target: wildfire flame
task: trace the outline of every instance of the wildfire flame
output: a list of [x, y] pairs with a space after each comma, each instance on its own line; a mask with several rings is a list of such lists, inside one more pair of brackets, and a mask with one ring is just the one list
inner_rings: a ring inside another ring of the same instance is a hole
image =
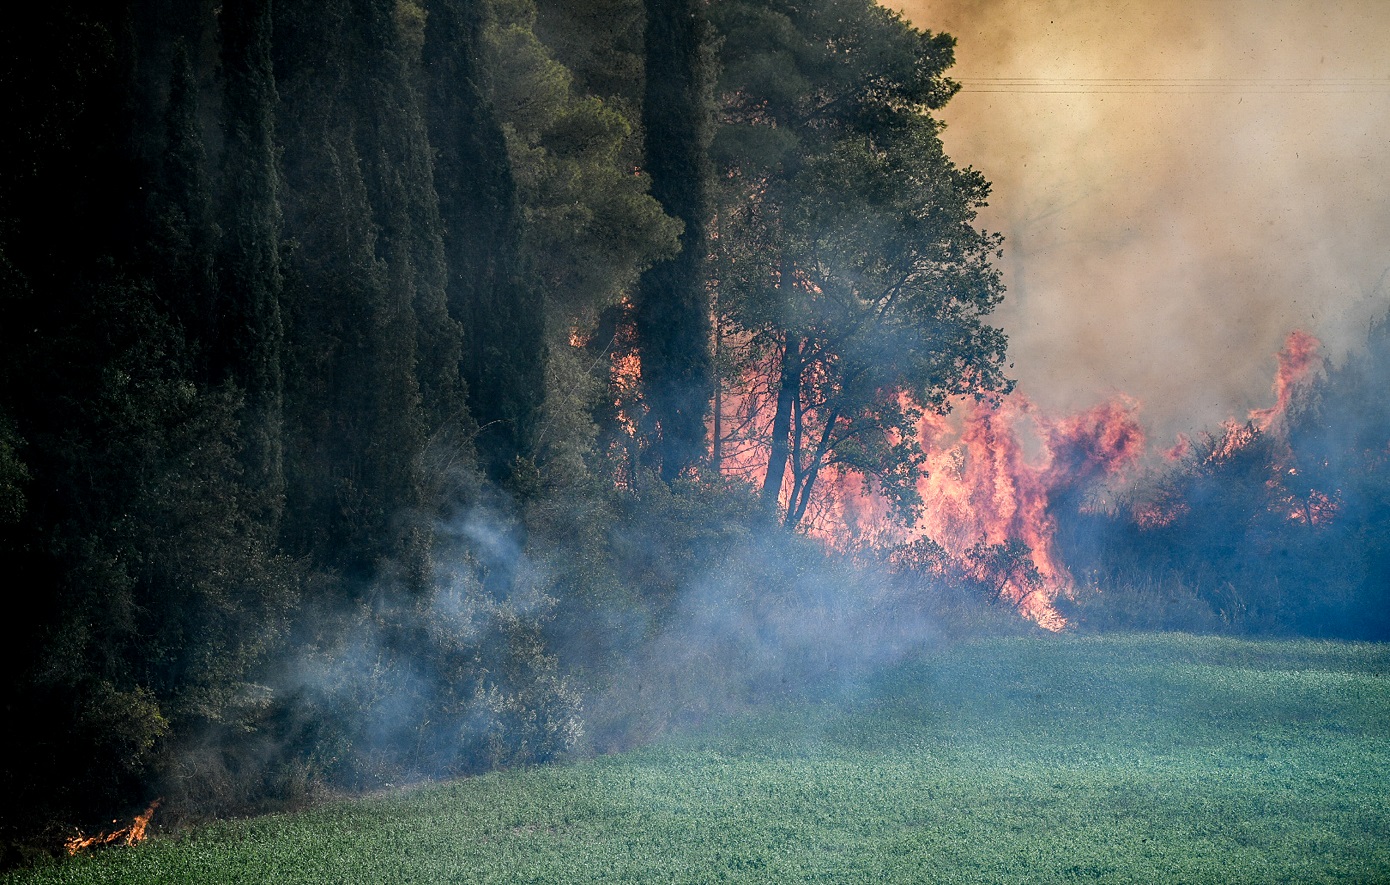
[[1273, 387], [1276, 398], [1276, 404], [1270, 408], [1252, 410], [1249, 415], [1250, 420], [1261, 430], [1267, 430], [1286, 413], [1297, 387], [1311, 377], [1316, 370], [1322, 366], [1321, 343], [1315, 336], [1301, 330], [1294, 330], [1287, 336], [1284, 346], [1277, 355], [1278, 367]]
[[[817, 499], [803, 523], [808, 533], [839, 549], [898, 548], [929, 540], [964, 574], [991, 586], [1025, 615], [1047, 629], [1060, 630], [1067, 624], [1052, 604], [1057, 595], [1071, 592], [1072, 578], [1055, 551], [1052, 503], [1059, 495], [1113, 475], [1139, 460], [1146, 442], [1137, 420], [1138, 402], [1121, 397], [1078, 414], [1056, 418], [1044, 414], [1025, 396], [1014, 394], [993, 406], [964, 401], [957, 405], [958, 418], [926, 412], [916, 428], [927, 464], [916, 488], [924, 503], [918, 520], [907, 526], [893, 519], [891, 503], [855, 475], [828, 464], [822, 473]], [[775, 399], [766, 379], [776, 374], [763, 369], [749, 372], [744, 383], [727, 393], [722, 404], [728, 426], [719, 466], [723, 473], [757, 479], [767, 463], [767, 441]], [[1018, 562], [1014, 552], [1025, 550], [1026, 562]]]
[[[1271, 474], [1265, 484], [1275, 497], [1273, 508], [1291, 521], [1314, 525], [1325, 524], [1334, 518], [1340, 508], [1340, 493], [1311, 489], [1292, 491], [1299, 475], [1297, 468], [1290, 465], [1293, 453], [1285, 436], [1285, 418], [1299, 389], [1306, 386], [1324, 365], [1321, 341], [1303, 330], [1293, 330], [1276, 356], [1278, 367], [1272, 387], [1276, 402], [1272, 406], [1250, 410], [1244, 423], [1231, 417], [1222, 422], [1219, 434], [1203, 436], [1207, 445], [1199, 447], [1186, 434], [1179, 434], [1175, 445], [1161, 454], [1170, 462], [1179, 462], [1194, 456], [1201, 465], [1214, 466], [1226, 463], [1261, 437], [1269, 437], [1274, 445]], [[1133, 517], [1140, 529], [1151, 530], [1169, 526], [1190, 510], [1184, 502], [1144, 503], [1134, 508]]]
[[[1080, 507], [1083, 498], [1141, 462], [1148, 446], [1138, 419], [1139, 401], [1121, 395], [1085, 411], [1060, 417], [1046, 414], [1022, 394], [1014, 394], [993, 405], [960, 401], [952, 417], [925, 412], [917, 428], [926, 468], [916, 487], [923, 503], [918, 519], [908, 526], [894, 520], [890, 502], [857, 475], [827, 463], [821, 473], [819, 490], [801, 525], [833, 548], [852, 550], [864, 548], [931, 549], [927, 563], [947, 557], [955, 573], [997, 588], [997, 594], [1044, 628], [1061, 631], [1067, 623], [1052, 603], [1073, 590], [1073, 578], [1057, 553], [1055, 508], [1064, 497]], [[776, 376], [771, 356], [721, 386], [717, 423], [713, 425], [713, 463], [719, 472], [757, 483], [766, 467], [775, 395], [771, 385]], [[1323, 364], [1319, 339], [1295, 329], [1279, 352], [1273, 406], [1252, 410], [1244, 423], [1229, 419], [1205, 457], [1217, 464], [1281, 424], [1298, 390]], [[632, 406], [640, 386], [640, 362], [631, 353], [611, 357], [611, 385], [619, 392], [618, 419], [627, 435], [637, 434], [637, 422]], [[1315, 490], [1282, 499], [1290, 519], [1313, 524], [1327, 521], [1338, 509], [1338, 495]], [[1166, 526], [1184, 514], [1181, 502], [1166, 508], [1157, 504], [1137, 505], [1132, 515], [1142, 530]], [[1197, 450], [1190, 438], [1181, 434], [1170, 449], [1154, 452], [1154, 458], [1177, 464]], [[785, 506], [790, 482], [781, 488]]]
[[[1137, 420], [1138, 402], [1121, 397], [1078, 414], [1055, 418], [1045, 415], [1025, 396], [1014, 394], [996, 406], [962, 402], [958, 421], [932, 413], [922, 417], [918, 434], [927, 458], [926, 471], [917, 486], [924, 504], [918, 521], [895, 532], [898, 543], [931, 540], [977, 580], [997, 585], [999, 596], [1017, 606], [1020, 612], [1046, 629], [1061, 630], [1067, 623], [1052, 604], [1058, 595], [1071, 593], [1072, 577], [1056, 553], [1054, 539], [1056, 524], [1050, 508], [1058, 496], [1117, 473], [1136, 462], [1144, 450], [1145, 438]], [[888, 506], [875, 495], [841, 487], [841, 519], [863, 537], [865, 525], [883, 524]], [[1020, 564], [1008, 554], [1022, 543], [1028, 562]]]
[[110, 832], [88, 837], [79, 834], [65, 841], [65, 848], [69, 856], [73, 856], [83, 851], [120, 844], [130, 846], [145, 840], [147, 828], [161, 800], [157, 799], [141, 814], [136, 816], [129, 825], [114, 830]]

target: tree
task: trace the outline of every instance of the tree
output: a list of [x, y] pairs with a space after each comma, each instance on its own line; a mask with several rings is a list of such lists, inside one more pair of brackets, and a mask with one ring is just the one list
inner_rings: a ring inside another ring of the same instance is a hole
[[990, 187], [978, 172], [957, 167], [944, 152], [931, 112], [942, 107], [957, 87], [943, 75], [953, 61], [953, 39], [914, 30], [896, 15], [864, 0], [830, 0], [794, 5], [768, 1], [716, 3], [714, 19], [725, 35], [722, 122], [714, 147], [726, 187], [719, 206], [720, 324], [746, 345], [737, 387], [773, 372], [775, 396], [761, 497], [767, 507], [780, 507], [784, 525], [795, 528], [805, 516], [822, 471], [829, 467], [864, 476], [906, 512], [917, 506], [915, 479], [922, 457], [915, 428], [922, 409], [946, 411], [953, 395], [993, 396], [1011, 388], [1001, 372], [1007, 338], [984, 321], [1002, 298], [1000, 275], [989, 262], [999, 254], [1001, 238], [973, 227]]
[[702, 0], [648, 0], [645, 50], [646, 72], [642, 114], [645, 137], [646, 170], [652, 179], [652, 193], [667, 213], [683, 222], [679, 254], [651, 266], [640, 279], [634, 314], [645, 395], [659, 436], [653, 446], [663, 478], [670, 481], [700, 461], [705, 455], [705, 418], [711, 397], [709, 299], [705, 285], [704, 265], [707, 251], [709, 95], [710, 65]]
[[[530, 0], [491, 3], [491, 15], [482, 31], [484, 96], [503, 132], [520, 218], [519, 295], [498, 299], [499, 318], [515, 312], [517, 322], [498, 323], [497, 334], [479, 338], [482, 344], [502, 356], [520, 333], [540, 332], [547, 352], [570, 346], [571, 333], [593, 330], [599, 314], [625, 302], [644, 267], [675, 252], [679, 226], [648, 193], [648, 178], [640, 169], [639, 137], [623, 103], [576, 94], [572, 77], [535, 35], [536, 11]], [[533, 420], [542, 387], [508, 384], [507, 396], [531, 405], [517, 417]], [[508, 372], [519, 381], [536, 377], [525, 360], [491, 370], [500, 376]], [[518, 423], [516, 430], [528, 456], [541, 430]], [[524, 353], [533, 353], [530, 343], [517, 341]], [[612, 339], [606, 337], [595, 348], [601, 352]]]
[[573, 76], [577, 89], [584, 94], [602, 98], [606, 103], [619, 105], [635, 114], [641, 102], [643, 83], [644, 30], [643, 26], [644, 0], [537, 0], [536, 35]]
[[[238, 235], [220, 253], [222, 280], [213, 273], [218, 249], [190, 57], [172, 46], [173, 65], [140, 53], [169, 35], [134, 32], [152, 11], [124, 5], [98, 10], [60, 3], [14, 59], [30, 72], [19, 89], [3, 165], [0, 256], [0, 326], [7, 336], [0, 361], [0, 411], [14, 421], [2, 430], [24, 461], [4, 464], [0, 474], [24, 494], [18, 519], [0, 521], [11, 580], [36, 605], [6, 632], [10, 741], [27, 744], [4, 774], [6, 828], [47, 824], [45, 810], [108, 815], [148, 790], [193, 740], [211, 726], [245, 735], [253, 726], [252, 681], [283, 630], [293, 596], [286, 563], [275, 555], [275, 328], [262, 351], [252, 319], [258, 305], [274, 311], [276, 213], [274, 156], [268, 137], [264, 23], [248, 24], [246, 9], [230, 11], [224, 34], [229, 68], [224, 114], [239, 127], [223, 150], [227, 168], [247, 178], [225, 187], [222, 204]], [[196, 353], [208, 354], [213, 332], [199, 320], [223, 293], [231, 300], [222, 330], [235, 337], [217, 352], [221, 379], [214, 385]], [[137, 134], [135, 109], [163, 126]], [[253, 385], [260, 397], [257, 415], [246, 407]]]
[[271, 58], [271, 8], [269, 0], [231, 0], [223, 6], [221, 17], [224, 86], [223, 217], [220, 263], [220, 292], [212, 320], [212, 378], [237, 384], [246, 396], [244, 423], [246, 484], [259, 492], [266, 524], [276, 525], [283, 509], [285, 484], [283, 461], [284, 336], [281, 308], [279, 173], [276, 154], [275, 113], [278, 98]]
[[530, 458], [535, 416], [544, 393], [544, 313], [540, 290], [522, 274], [521, 217], [516, 184], [502, 126], [484, 93], [485, 73], [476, 62], [482, 46], [483, 9], [477, 0], [436, 0], [428, 5], [423, 53], [425, 93], [430, 137], [435, 153], [435, 177], [443, 223], [443, 239], [448, 269], [446, 287], [450, 315], [460, 324], [463, 336], [460, 370], [467, 387], [470, 412], [478, 427], [477, 444], [487, 474], [495, 481], [508, 481], [518, 459]]
[[399, 27], [380, 0], [336, 0], [326, 4], [289, 1], [276, 4], [277, 59], [284, 94], [283, 107], [286, 232], [294, 244], [286, 262], [289, 323], [290, 509], [286, 545], [366, 587], [390, 565], [419, 586], [429, 539], [420, 522], [426, 502], [420, 459], [430, 424], [457, 407], [457, 327], [443, 312], [438, 221], [416, 97], [406, 81]]
[[213, 199], [200, 123], [196, 77], [185, 40], [176, 40], [169, 81], [169, 94], [163, 121], [164, 143], [150, 198], [152, 233], [151, 267], [162, 301], [179, 321], [192, 346], [199, 351], [199, 375], [204, 382], [208, 381], [207, 351], [214, 346], [216, 330], [211, 323], [217, 305], [218, 289], [216, 261], [219, 230], [214, 220]]

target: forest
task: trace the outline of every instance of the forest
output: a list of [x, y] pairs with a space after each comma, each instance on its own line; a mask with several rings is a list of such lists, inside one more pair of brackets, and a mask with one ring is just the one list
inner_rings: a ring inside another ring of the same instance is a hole
[[[1114, 410], [1035, 424], [1049, 461], [1029, 474], [1003, 423], [1017, 406], [1004, 334], [990, 318], [1007, 294], [996, 263], [1007, 243], [977, 223], [991, 184], [944, 152], [937, 113], [954, 96], [952, 36], [919, 30], [871, 0], [56, 0], [0, 31], [0, 548], [11, 605], [3, 624], [5, 762], [0, 773], [0, 823], [7, 867], [160, 800], [163, 820], [190, 821], [306, 805], [328, 796], [632, 747], [686, 724], [909, 655], [924, 644], [978, 632], [1146, 630], [1390, 640], [1390, 345], [1390, 323], [1372, 325], [1365, 346], [1334, 366], [1296, 335], [1281, 360], [1276, 407], [1193, 435], [1160, 461], [1144, 461], [1133, 417]], [[1015, 459], [1008, 508], [980, 496], [999, 484], [1004, 455]]]

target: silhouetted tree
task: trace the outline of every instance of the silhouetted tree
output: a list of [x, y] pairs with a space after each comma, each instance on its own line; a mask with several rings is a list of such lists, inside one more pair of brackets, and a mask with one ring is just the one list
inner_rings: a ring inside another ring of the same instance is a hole
[[473, 420], [479, 428], [477, 442], [488, 475], [496, 481], [508, 481], [518, 459], [530, 458], [536, 413], [544, 394], [544, 310], [539, 290], [529, 282], [521, 266], [521, 218], [507, 145], [495, 113], [484, 94], [478, 59], [481, 47], [482, 9], [476, 0], [434, 0], [428, 5], [423, 58], [430, 138], [435, 148], [435, 165], [448, 273], [446, 286], [450, 315], [460, 324], [464, 335], [461, 367]]
[[278, 99], [271, 57], [271, 0], [228, 0], [221, 9], [224, 127], [219, 295], [211, 322], [212, 378], [236, 383], [244, 393], [245, 483], [259, 494], [267, 525], [276, 525], [282, 511], [285, 487], [283, 434], [284, 378], [282, 363], [284, 334], [281, 312], [280, 213], [275, 114]]
[[645, 140], [645, 167], [652, 180], [652, 193], [667, 213], [683, 222], [679, 254], [650, 267], [640, 280], [634, 312], [645, 397], [658, 435], [652, 448], [664, 479], [670, 481], [705, 457], [705, 420], [712, 393], [710, 373], [710, 304], [705, 285], [704, 265], [707, 251], [709, 110], [712, 67], [709, 57], [702, 0], [653, 1], [646, 3], [645, 84], [642, 111]]
[[417, 520], [425, 503], [420, 461], [427, 427], [417, 366], [423, 364], [430, 374], [440, 410], [450, 401], [450, 367], [420, 359], [420, 338], [433, 341], [447, 357], [453, 325], [433, 306], [425, 313], [442, 327], [423, 337], [417, 312], [420, 300], [432, 305], [428, 278], [416, 277], [437, 257], [438, 235], [426, 210], [407, 223], [402, 217], [429, 201], [428, 159], [402, 147], [399, 130], [414, 127], [415, 99], [402, 83], [396, 24], [376, 0], [338, 0], [330, 4], [285, 2], [277, 7], [277, 31], [282, 37], [283, 57], [277, 60], [285, 91], [286, 230], [295, 244], [288, 263], [290, 322], [292, 469], [290, 547], [365, 583], [387, 565], [402, 567], [414, 582], [421, 580], [426, 539]]

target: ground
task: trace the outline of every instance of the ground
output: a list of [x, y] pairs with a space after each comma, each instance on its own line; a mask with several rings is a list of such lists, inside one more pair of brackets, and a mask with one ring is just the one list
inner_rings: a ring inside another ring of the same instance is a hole
[[1014, 638], [956, 644], [871, 678], [819, 689], [816, 698], [714, 724], [633, 752], [475, 778], [327, 806], [302, 814], [229, 822], [0, 879], [4, 882], [442, 883], [797, 882], [1390, 882], [1390, 646], [1302, 641], [1251, 642], [1177, 635]]

